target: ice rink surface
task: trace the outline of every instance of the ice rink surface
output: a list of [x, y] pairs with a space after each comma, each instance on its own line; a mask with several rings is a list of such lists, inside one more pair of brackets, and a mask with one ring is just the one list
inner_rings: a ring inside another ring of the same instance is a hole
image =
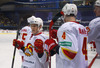
[[[12, 40], [16, 38], [16, 34], [0, 34], [0, 68], [11, 68], [11, 66], [13, 55], [14, 47], [12, 45]], [[14, 68], [20, 68], [21, 62], [21, 57], [19, 56], [18, 49], [16, 52], [15, 63], [14, 67], [15, 66]]]
[[[16, 38], [16, 34], [10, 34], [4, 33], [0, 33], [0, 68], [11, 68], [12, 61], [14, 48], [12, 45], [13, 38], [14, 40]], [[21, 58], [17, 49], [16, 50], [16, 54], [15, 59], [14, 68], [21, 68]], [[88, 61], [89, 63], [87, 64], [90, 64], [91, 60], [95, 57], [96, 53], [96, 51], [91, 51], [89, 46], [91, 45], [88, 45], [88, 58], [89, 56]], [[94, 63], [91, 68], [100, 68], [100, 58], [96, 58], [95, 62]], [[53, 65], [50, 67], [55, 68], [56, 68], [55, 61], [56, 60], [55, 56], [53, 56], [51, 61], [52, 61], [51, 65]]]

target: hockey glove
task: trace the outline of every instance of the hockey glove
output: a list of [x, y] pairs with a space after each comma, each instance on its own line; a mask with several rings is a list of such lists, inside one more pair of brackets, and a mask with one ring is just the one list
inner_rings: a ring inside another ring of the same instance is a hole
[[34, 48], [36, 52], [40, 54], [43, 53], [43, 41], [40, 39], [36, 39], [34, 43]]
[[26, 56], [30, 56], [33, 55], [33, 47], [29, 42], [28, 44], [25, 48], [25, 51], [24, 52]]
[[14, 39], [13, 42], [13, 46], [16, 46], [17, 49], [20, 49], [24, 47], [24, 43], [25, 42]]
[[48, 46], [49, 52], [54, 49], [57, 45], [55, 41], [56, 40], [51, 39], [47, 39], [45, 42], [46, 45]]
[[53, 29], [52, 31], [51, 29], [51, 37], [55, 39], [57, 39], [57, 30]]

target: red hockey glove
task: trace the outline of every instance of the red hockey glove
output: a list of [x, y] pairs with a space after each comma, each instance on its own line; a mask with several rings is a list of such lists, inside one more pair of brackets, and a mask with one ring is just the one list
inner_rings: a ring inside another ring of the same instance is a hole
[[34, 48], [36, 52], [40, 54], [43, 53], [43, 41], [40, 39], [36, 39], [34, 43]]
[[51, 29], [51, 37], [56, 39], [57, 37], [57, 30], [53, 29], [52, 31]]
[[33, 55], [33, 46], [30, 44], [32, 43], [28, 43], [26, 47], [25, 46], [25, 51], [24, 52], [26, 56], [29, 56]]
[[13, 42], [13, 46], [16, 46], [18, 48], [16, 49], [20, 49], [24, 46], [24, 42], [22, 41], [21, 41], [14, 39]]
[[48, 46], [49, 52], [54, 49], [55, 46], [57, 46], [56, 42], [54, 41], [56, 40], [51, 39], [47, 39], [45, 42], [46, 45]]

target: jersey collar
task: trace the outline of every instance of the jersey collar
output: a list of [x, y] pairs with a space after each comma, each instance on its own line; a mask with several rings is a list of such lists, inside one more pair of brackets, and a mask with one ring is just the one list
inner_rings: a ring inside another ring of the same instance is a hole
[[69, 21], [72, 22], [79, 24], [79, 22], [73, 21]]
[[[35, 36], [42, 34], [42, 32], [37, 33], [39, 34], [33, 35]], [[32, 38], [33, 34], [31, 34], [30, 40]]]
[[42, 34], [42, 32], [39, 32], [39, 33], [34, 36], [36, 36]]

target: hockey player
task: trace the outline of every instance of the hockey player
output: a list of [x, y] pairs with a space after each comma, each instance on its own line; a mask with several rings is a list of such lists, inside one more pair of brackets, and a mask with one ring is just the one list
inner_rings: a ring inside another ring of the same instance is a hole
[[[26, 26], [25, 26], [21, 29], [19, 33], [20, 33], [20, 34], [19, 38], [21, 42], [22, 40], [24, 44], [25, 40], [25, 39], [27, 35], [31, 33], [32, 29], [31, 31], [31, 28], [29, 24]], [[23, 61], [24, 55], [25, 55], [21, 49], [19, 49], [19, 52], [22, 57], [22, 63]], [[35, 17], [36, 16], [32, 16], [34, 20]]]
[[28, 24], [29, 22], [32, 30], [32, 33], [28, 34], [28, 36], [26, 38], [24, 43], [20, 41], [16, 40], [13, 41], [13, 45], [15, 46], [17, 42], [18, 45], [17, 46], [18, 49], [22, 49], [25, 55], [23, 60], [22, 67], [23, 68], [47, 68], [48, 64], [47, 59], [47, 55], [48, 57], [46, 50], [45, 52], [46, 47], [44, 45], [45, 40], [48, 38], [46, 35], [42, 34], [41, 30], [43, 26], [43, 22], [41, 18], [37, 18], [33, 19], [33, 17], [29, 17], [31, 18], [28, 18]]
[[94, 19], [89, 23], [89, 26], [88, 31], [89, 29], [88, 36], [88, 42], [92, 42], [90, 41], [94, 40], [96, 45], [96, 50], [99, 55], [100, 55], [100, 0], [97, 0], [95, 3], [94, 7], [95, 7], [94, 11], [97, 17]]
[[87, 59], [88, 61], [87, 52], [87, 32], [85, 27], [80, 24], [76, 22], [76, 16], [78, 11], [77, 10], [77, 6], [74, 4], [66, 4], [62, 9], [62, 10], [64, 13], [64, 19], [65, 23], [62, 25], [60, 27], [57, 32], [58, 42], [58, 46], [56, 43], [53, 39], [47, 39], [45, 42], [47, 45], [49, 49], [49, 51], [53, 50], [56, 51], [57, 55], [56, 53], [56, 68], [88, 68], [88, 63]]

